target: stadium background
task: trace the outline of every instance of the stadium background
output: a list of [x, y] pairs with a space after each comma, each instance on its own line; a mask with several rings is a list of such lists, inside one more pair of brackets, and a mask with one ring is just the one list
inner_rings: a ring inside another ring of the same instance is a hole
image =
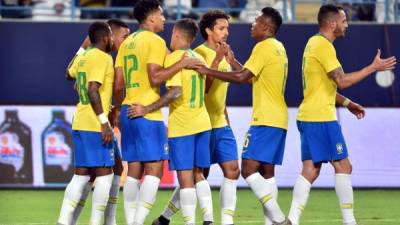
[[[16, 178], [13, 183], [0, 181], [0, 224], [55, 224], [62, 198], [63, 191], [39, 191], [35, 189], [64, 188], [67, 183], [59, 182], [46, 183], [44, 177], [44, 140], [51, 125], [62, 127], [59, 123], [51, 122], [55, 114], [65, 113], [65, 124], [70, 124], [77, 99], [76, 93], [72, 89], [73, 84], [65, 80], [64, 75], [66, 66], [77, 50], [85, 35], [90, 22], [86, 21], [74, 22], [37, 22], [0, 19], [0, 136], [6, 128], [6, 115], [13, 111], [17, 113], [19, 120], [30, 128], [30, 138], [15, 149], [20, 150], [22, 146], [32, 154], [32, 181], [27, 183], [19, 182]], [[352, 180], [355, 187], [356, 215], [364, 225], [400, 224], [399, 206], [400, 170], [400, 156], [398, 152], [400, 144], [400, 96], [399, 67], [390, 73], [374, 74], [355, 86], [339, 92], [368, 108], [365, 120], [358, 120], [344, 108], [338, 108], [338, 115], [347, 143], [354, 168]], [[277, 182], [280, 187], [292, 188], [301, 168], [300, 155], [300, 141], [295, 122], [296, 112], [302, 98], [301, 73], [301, 62], [303, 50], [308, 38], [319, 30], [316, 24], [289, 23], [283, 25], [278, 37], [285, 45], [289, 59], [289, 72], [285, 95], [287, 103], [290, 108], [290, 122], [283, 166], [277, 169]], [[335, 45], [339, 59], [345, 71], [354, 71], [370, 63], [379, 47], [385, 57], [391, 55], [400, 56], [400, 24], [369, 24], [350, 24], [346, 38], [336, 41]], [[251, 86], [231, 84], [228, 95], [228, 110], [239, 148], [241, 148], [251, 115]], [[327, 225], [340, 224], [340, 216], [334, 191], [328, 190], [313, 190], [303, 219], [304, 225], [321, 224]], [[250, 36], [250, 23], [231, 23], [228, 41], [240, 62], [244, 63], [255, 43]], [[261, 210], [252, 193], [246, 189], [238, 192], [237, 224], [262, 224]], [[333, 170], [328, 166], [324, 166], [320, 177], [315, 184], [316, 187], [332, 188], [334, 184]], [[0, 137], [0, 166], [8, 156], [21, 161], [21, 156], [10, 150], [10, 146]], [[171, 191], [161, 191], [158, 195], [157, 203], [149, 219], [154, 218], [161, 210]], [[215, 187], [219, 187], [223, 175], [218, 167], [213, 167], [208, 181]], [[283, 210], [287, 212], [291, 198], [291, 190], [281, 190], [279, 200]], [[169, 174], [163, 181], [163, 187], [171, 187], [177, 185], [173, 174]], [[169, 43], [173, 23], [168, 23], [161, 36]], [[118, 223], [123, 225], [122, 195], [120, 195], [118, 215]], [[80, 222], [88, 222], [89, 207], [84, 211]], [[214, 191], [214, 209], [218, 209], [218, 193]], [[137, 24], [131, 21], [129, 25], [132, 32], [137, 28]], [[58, 146], [69, 148], [68, 138]], [[199, 36], [193, 46], [203, 42]], [[241, 179], [238, 186], [246, 187], [245, 182]], [[182, 220], [176, 216], [176, 224], [182, 224]], [[22, 187], [35, 190], [20, 190]], [[163, 109], [163, 113], [167, 116], [167, 109]], [[216, 210], [216, 221], [220, 217]], [[369, 188], [361, 191], [357, 188]], [[5, 175], [0, 170], [0, 177]]]
[[[12, 109], [17, 109], [20, 120], [32, 129], [33, 183], [21, 185], [38, 187], [49, 186], [66, 186], [59, 182], [44, 183], [43, 177], [44, 163], [44, 143], [43, 138], [45, 128], [50, 124], [53, 110], [65, 111], [67, 122], [72, 120], [73, 106], [77, 101], [77, 96], [72, 87], [73, 83], [64, 80], [65, 69], [86, 34], [89, 22], [60, 23], [56, 22], [0, 22], [0, 30], [4, 31], [0, 37], [1, 63], [0, 71], [2, 82], [0, 82], [0, 121], [4, 121], [5, 111]], [[341, 92], [346, 96], [368, 108], [366, 118], [358, 121], [346, 110], [342, 108], [338, 110], [339, 119], [342, 125], [354, 166], [353, 182], [356, 187], [400, 187], [400, 155], [396, 153], [400, 144], [400, 82], [393, 76], [399, 72], [398, 66], [393, 72], [373, 75], [355, 86]], [[283, 166], [277, 169], [278, 185], [288, 187], [292, 186], [301, 168], [300, 162], [299, 137], [295, 123], [295, 115], [302, 98], [301, 66], [302, 52], [308, 38], [317, 32], [317, 26], [313, 24], [284, 24], [279, 33], [278, 37], [285, 45], [289, 59], [289, 72], [286, 90], [286, 100], [290, 110], [290, 126], [286, 143], [286, 152]], [[387, 25], [383, 24], [352, 24], [347, 32], [347, 37], [336, 42], [337, 53], [345, 71], [354, 71], [370, 63], [378, 48], [382, 49], [383, 56], [400, 55], [400, 25], [396, 24]], [[251, 110], [251, 86], [232, 84], [229, 89], [228, 98], [228, 109], [231, 119], [231, 123], [240, 149], [250, 120]], [[229, 40], [228, 41], [240, 62], [244, 63], [250, 53], [254, 43], [250, 36], [250, 24], [231, 24]], [[333, 183], [330, 167], [325, 167], [315, 186], [332, 187]], [[218, 186], [222, 175], [220, 169], [214, 168], [209, 179], [213, 186]], [[169, 43], [172, 26], [169, 22], [161, 36]], [[163, 186], [174, 186], [177, 179], [171, 179]], [[19, 186], [18, 182], [13, 184], [3, 182], [0, 186]], [[130, 27], [133, 31], [137, 28], [137, 24], [130, 22]], [[199, 36], [193, 46], [196, 46], [203, 41]], [[247, 186], [242, 179], [239, 186]]]

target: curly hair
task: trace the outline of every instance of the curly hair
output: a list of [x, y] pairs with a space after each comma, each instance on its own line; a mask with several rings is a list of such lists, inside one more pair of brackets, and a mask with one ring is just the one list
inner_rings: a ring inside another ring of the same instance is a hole
[[206, 40], [208, 39], [208, 35], [206, 31], [206, 28], [213, 30], [214, 27], [217, 19], [224, 19], [229, 20], [230, 16], [226, 13], [220, 10], [213, 10], [209, 11], [202, 16], [200, 21], [199, 24], [200, 32], [203, 38]]

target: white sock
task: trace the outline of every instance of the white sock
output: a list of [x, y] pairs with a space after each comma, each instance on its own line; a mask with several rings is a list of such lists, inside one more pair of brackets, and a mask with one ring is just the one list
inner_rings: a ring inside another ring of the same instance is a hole
[[123, 189], [124, 203], [124, 208], [126, 223], [129, 225], [133, 223], [136, 211], [136, 206], [139, 192], [140, 182], [139, 180], [129, 176], [128, 177], [127, 175], [125, 184]]
[[67, 186], [66, 188], [62, 205], [60, 212], [60, 217], [59, 215], [58, 223], [62, 224], [67, 225], [71, 224], [73, 216], [74, 211], [78, 204], [81, 198], [84, 189], [86, 184], [87, 184], [90, 179], [90, 176], [73, 175], [73, 176], [70, 182]]
[[[276, 182], [275, 177], [271, 177], [271, 178], [265, 180], [269, 183], [270, 183], [273, 188], [272, 191], [272, 196], [277, 202], [278, 200], [278, 188]], [[269, 218], [267, 215], [269, 215], [269, 212], [266, 211], [264, 207], [264, 225], [272, 225], [273, 223]]]
[[140, 225], [144, 224], [144, 222], [152, 207], [156, 199], [156, 197], [160, 181], [161, 180], [157, 177], [149, 175], [146, 175], [143, 180], [139, 193], [139, 197], [138, 206], [136, 210], [134, 221], [135, 224], [140, 224]]
[[335, 188], [339, 201], [342, 213], [343, 221], [344, 224], [350, 224], [354, 223], [355, 224], [356, 219], [355, 219], [353, 211], [353, 202], [354, 204], [353, 195], [353, 191], [351, 181], [351, 175], [349, 174], [341, 174], [339, 173], [335, 175]]
[[291, 206], [288, 217], [291, 221], [293, 225], [299, 225], [300, 216], [304, 210], [306, 204], [308, 199], [310, 190], [312, 185], [307, 179], [300, 175], [297, 180], [293, 189], [293, 194]]
[[201, 181], [195, 184], [196, 192], [200, 208], [202, 212], [203, 217], [203, 221], [214, 221], [213, 216], [213, 212], [212, 197], [211, 190], [209, 184], [206, 179]]
[[113, 173], [110, 174], [96, 177], [95, 183], [95, 187], [93, 192], [91, 217], [90, 220], [90, 225], [102, 225], [102, 220], [104, 216], [104, 212], [109, 198], [110, 189], [112, 184], [113, 177]]
[[88, 182], [85, 186], [82, 193], [80, 200], [77, 206], [74, 211], [71, 225], [76, 225], [80, 215], [83, 209], [86, 202], [88, 196], [92, 188], [93, 184], [90, 182]]
[[252, 190], [263, 206], [269, 213], [267, 216], [270, 216], [270, 219], [275, 222], [280, 223], [285, 221], [285, 216], [281, 210], [276, 200], [274, 199], [272, 194], [274, 187], [263, 178], [260, 173], [256, 172], [246, 178], [246, 182], [248, 183]]
[[114, 175], [112, 182], [111, 189], [110, 187], [109, 197], [106, 208], [105, 212], [105, 216], [104, 221], [105, 221], [104, 225], [116, 225], [116, 213], [118, 196], [120, 188], [119, 184], [120, 178], [120, 176], [116, 175]]
[[227, 179], [229, 178], [224, 178], [220, 189], [220, 193], [221, 215], [221, 224], [224, 225], [230, 224], [234, 224], [233, 219], [235, 211], [236, 206], [236, 202], [237, 180]]
[[180, 201], [182, 214], [185, 222], [185, 225], [191, 225], [195, 224], [196, 205], [197, 203], [196, 193], [196, 189], [194, 188], [186, 188], [184, 189], [180, 189]]
[[180, 190], [179, 186], [174, 189], [174, 190], [170, 200], [169, 199], [168, 205], [164, 210], [162, 213], [162, 216], [169, 220], [171, 219], [171, 217], [179, 211], [181, 207], [180, 202], [180, 193], [179, 195]]

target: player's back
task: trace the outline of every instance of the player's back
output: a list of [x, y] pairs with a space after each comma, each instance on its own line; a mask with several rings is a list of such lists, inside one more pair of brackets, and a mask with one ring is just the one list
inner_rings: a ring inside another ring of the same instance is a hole
[[[166, 82], [167, 87], [180, 86], [182, 89], [181, 96], [170, 103], [169, 112], [169, 124], [168, 122], [169, 130], [169, 137], [176, 137], [190, 135], [202, 132], [211, 129], [211, 125], [204, 101], [205, 87], [205, 76], [193, 70], [183, 69]], [[166, 56], [165, 65], [167, 67], [179, 61], [186, 51], [191, 57], [202, 59], [200, 55], [189, 49], [190, 50], [177, 50]]]
[[337, 85], [333, 80], [329, 78], [328, 73], [329, 72], [341, 66], [336, 57], [336, 52], [331, 42], [323, 36], [318, 34], [309, 39], [304, 51], [303, 57], [302, 68], [303, 88], [304, 98], [300, 106], [298, 116], [298, 120], [305, 121], [331, 121], [336, 120], [335, 97], [336, 97]]
[[[122, 104], [125, 105], [129, 105], [133, 103], [139, 103], [143, 105], [148, 105], [156, 101], [160, 98], [160, 90], [159, 86], [152, 87], [148, 76], [147, 64], [156, 64], [163, 66], [164, 61], [167, 50], [164, 40], [155, 33], [148, 31], [139, 29], [139, 30], [130, 35], [121, 45], [117, 57], [115, 67], [122, 67], [123, 70], [126, 96]], [[162, 115], [159, 109], [144, 116], [146, 119], [155, 120], [162, 120]]]
[[[208, 91], [205, 95], [205, 101], [206, 107], [210, 117], [211, 123], [213, 128], [218, 128], [222, 127], [227, 126], [227, 122], [225, 114], [226, 103], [226, 99], [228, 88], [228, 82], [223, 81], [218, 79], [214, 79], [211, 86]], [[216, 51], [208, 47], [206, 43], [204, 43], [193, 50], [202, 56], [206, 62], [206, 65], [210, 67], [216, 55]], [[218, 71], [226, 72], [231, 71], [231, 67], [228, 62], [224, 59], [220, 63], [218, 67]]]
[[288, 61], [285, 48], [281, 42], [274, 38], [270, 38], [258, 43], [254, 48], [251, 56], [244, 66], [254, 74], [253, 83], [253, 106], [252, 125], [263, 125], [287, 129], [288, 123], [288, 110], [284, 96], [285, 89], [288, 70]]
[[111, 105], [114, 76], [113, 61], [111, 56], [97, 48], [88, 48], [83, 55], [77, 57], [69, 69], [69, 72], [72, 77], [76, 79], [77, 89], [79, 95], [79, 99], [73, 121], [72, 129], [75, 130], [94, 131], [101, 132], [101, 126], [96, 115], [91, 106], [88, 94], [88, 90], [89, 82], [99, 82], [101, 85], [98, 91], [100, 95], [103, 110], [106, 115], [109, 113]]

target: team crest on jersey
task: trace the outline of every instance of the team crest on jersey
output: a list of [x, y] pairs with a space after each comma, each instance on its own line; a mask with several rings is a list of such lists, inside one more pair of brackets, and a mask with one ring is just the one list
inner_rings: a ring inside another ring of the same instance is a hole
[[343, 147], [342, 143], [337, 143], [336, 145], [336, 149], [338, 154], [342, 154], [343, 152]]

